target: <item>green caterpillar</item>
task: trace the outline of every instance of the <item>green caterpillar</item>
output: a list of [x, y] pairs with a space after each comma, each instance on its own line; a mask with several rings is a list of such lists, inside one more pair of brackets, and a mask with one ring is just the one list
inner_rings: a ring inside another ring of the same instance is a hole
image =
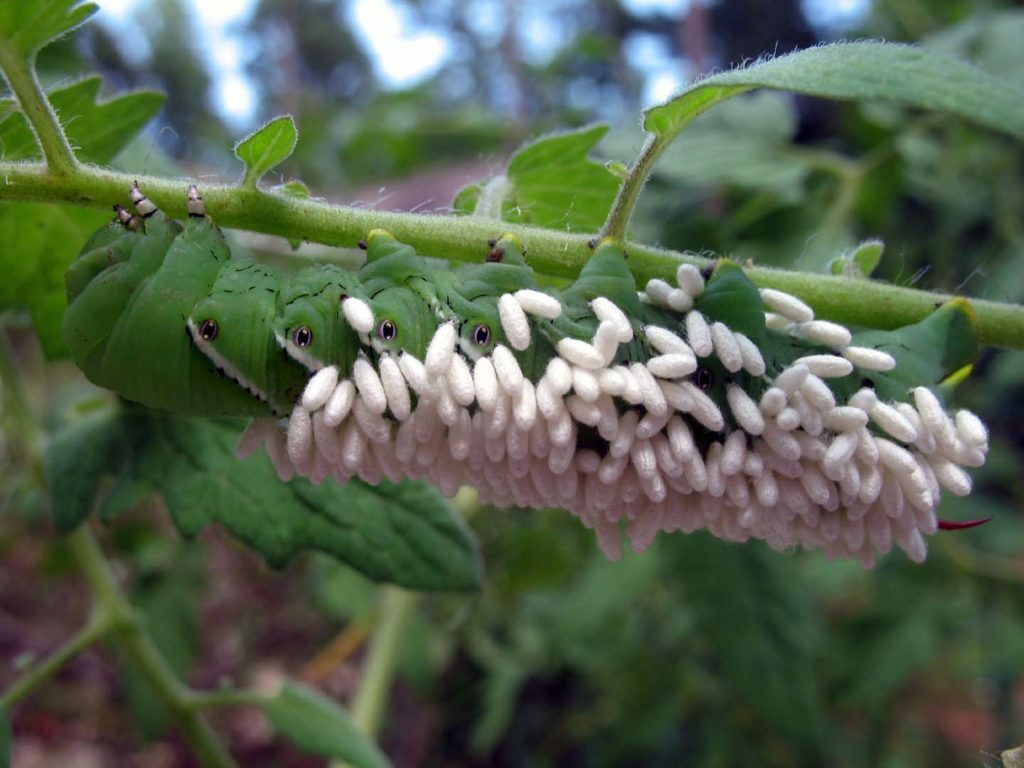
[[577, 279], [560, 289], [540, 285], [517, 238], [507, 235], [488, 244], [487, 260], [455, 270], [425, 258], [381, 229], [367, 234], [367, 263], [354, 273], [327, 264], [284, 275], [248, 260], [233, 259], [194, 187], [189, 190], [189, 221], [171, 221], [133, 187], [136, 217], [119, 208], [116, 220], [92, 237], [66, 274], [69, 304], [62, 331], [75, 360], [91, 381], [151, 407], [192, 414], [257, 416], [238, 447], [242, 456], [264, 444], [283, 480], [297, 473], [321, 480], [427, 478], [450, 494], [466, 483], [495, 505], [564, 506], [595, 530], [606, 554], [618, 556], [621, 522], [635, 550], [647, 547], [658, 531], [706, 529], [728, 540], [763, 539], [779, 549], [800, 545], [859, 560], [867, 567], [896, 543], [917, 561], [925, 556], [924, 536], [937, 530], [935, 507], [943, 489], [964, 495], [971, 487], [963, 466], [979, 466], [987, 453], [987, 432], [966, 410], [951, 416], [915, 376], [937, 381], [969, 363], [973, 347], [950, 351], [941, 359], [896, 366], [904, 347], [926, 346], [930, 329], [969, 317], [955, 302], [898, 335], [875, 332], [854, 335], [843, 326], [815, 319], [812, 310], [792, 295], [756, 288], [737, 264], [723, 260], [704, 271], [682, 264], [674, 284], [654, 279], [638, 292], [624, 249], [614, 241], [599, 242]]

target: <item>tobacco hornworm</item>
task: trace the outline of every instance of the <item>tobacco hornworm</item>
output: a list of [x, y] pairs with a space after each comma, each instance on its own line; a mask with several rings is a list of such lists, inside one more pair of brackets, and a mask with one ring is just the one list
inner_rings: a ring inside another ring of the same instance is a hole
[[75, 360], [91, 380], [147, 405], [188, 413], [258, 415], [238, 446], [242, 456], [264, 444], [283, 479], [297, 473], [321, 480], [427, 478], [450, 494], [466, 483], [495, 505], [564, 506], [596, 531], [601, 548], [612, 558], [618, 555], [621, 522], [635, 550], [644, 549], [658, 531], [706, 529], [727, 540], [763, 539], [779, 549], [800, 545], [871, 564], [896, 543], [916, 561], [926, 556], [924, 538], [939, 526], [934, 511], [943, 489], [964, 495], [972, 485], [963, 466], [979, 466], [987, 453], [987, 431], [967, 410], [950, 415], [923, 382], [936, 383], [971, 361], [973, 342], [949, 347], [940, 358], [927, 351], [937, 331], [971, 340], [969, 313], [954, 301], [917, 325], [891, 332], [860, 332], [815, 318], [811, 308], [790, 294], [756, 288], [739, 265], [723, 259], [702, 272], [684, 263], [672, 283], [653, 279], [639, 292], [623, 247], [611, 240], [598, 243], [577, 278], [562, 288], [540, 285], [517, 238], [508, 234], [488, 244], [484, 262], [455, 269], [422, 256], [381, 229], [367, 234], [367, 263], [355, 273], [331, 266], [310, 267], [288, 276], [231, 255], [192, 187], [185, 225], [167, 219], [136, 189], [131, 190], [138, 217], [119, 209], [117, 220], [93, 236], [67, 272], [69, 306], [63, 332]]

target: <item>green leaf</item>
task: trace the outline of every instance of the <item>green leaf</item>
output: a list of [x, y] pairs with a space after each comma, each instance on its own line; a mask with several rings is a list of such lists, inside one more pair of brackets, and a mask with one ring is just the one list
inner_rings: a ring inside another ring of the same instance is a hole
[[511, 159], [506, 174], [511, 184], [503, 202], [502, 215], [503, 220], [577, 232], [596, 232], [603, 222], [620, 185], [620, 180], [603, 163], [590, 160], [586, 154], [607, 134], [607, 125], [594, 125], [574, 131], [544, 136], [520, 149]]
[[587, 154], [607, 132], [608, 126], [594, 125], [579, 130], [550, 134], [524, 146], [510, 160], [505, 176], [496, 177], [485, 184], [471, 184], [460, 190], [453, 204], [456, 213], [465, 214], [476, 212], [482, 204], [486, 210], [481, 214], [497, 217], [499, 212], [502, 220], [576, 232], [596, 232], [602, 224], [620, 185], [620, 179], [602, 163], [589, 159]]
[[[414, 482], [368, 486], [355, 480], [343, 485], [328, 481], [318, 487], [303, 479], [282, 483], [264, 453], [241, 461], [233, 453], [239, 430], [235, 422], [180, 418], [127, 406], [103, 424], [73, 425], [55, 439], [58, 458], [50, 474], [55, 513], [65, 529], [81, 521], [104, 472], [114, 474], [113, 494], [121, 494], [118, 504], [99, 499], [106, 513], [115, 512], [126, 500], [139, 499], [144, 489], [162, 496], [170, 515], [183, 535], [192, 536], [211, 523], [219, 524], [277, 566], [303, 550], [316, 549], [333, 556], [375, 580], [391, 582], [415, 590], [469, 590], [478, 588], [482, 577], [481, 559], [471, 533], [446, 500], [431, 486]], [[95, 453], [88, 468], [75, 475], [58, 472], [70, 463], [75, 447], [87, 446]]]
[[104, 475], [112, 471], [117, 464], [120, 439], [118, 432], [119, 420], [116, 413], [108, 410], [91, 414], [61, 430], [47, 446], [44, 453], [44, 467], [51, 494], [51, 510], [57, 529], [62, 532], [72, 531], [87, 517], [94, 504], [99, 486]]
[[669, 141], [693, 119], [718, 103], [756, 88], [767, 88], [841, 100], [890, 100], [921, 108], [945, 111], [1019, 138], [1024, 138], [1024, 92], [1019, 87], [962, 61], [907, 45], [868, 41], [827, 45], [757, 62], [751, 66], [710, 76], [685, 89], [665, 103], [644, 111], [644, 127], [664, 141]]
[[387, 768], [392, 764], [375, 743], [358, 729], [346, 711], [335, 702], [313, 689], [290, 680], [285, 682], [279, 694], [261, 704], [261, 708], [277, 732], [289, 739], [302, 751], [345, 761], [356, 768]]
[[726, 543], [702, 534], [666, 537], [659, 552], [663, 566], [687, 591], [686, 611], [691, 612], [717, 664], [716, 671], [729, 686], [737, 707], [749, 709], [790, 741], [812, 752], [821, 741], [819, 697], [813, 663], [814, 630], [807, 590], [798, 583], [791, 565], [758, 542], [741, 545]]
[[61, 319], [66, 308], [64, 272], [78, 254], [81, 244], [110, 218], [109, 213], [68, 206], [28, 203], [0, 203], [0, 229], [4, 234], [5, 247], [0, 252], [0, 310], [27, 307], [46, 356], [51, 359], [66, 356], [67, 352], [60, 331]]
[[[6, 248], [0, 254], [0, 271], [5, 276], [0, 285], [0, 310], [24, 307], [28, 309], [47, 357], [53, 359], [67, 354], [60, 332], [61, 318], [66, 307], [64, 272], [77, 255], [81, 243], [110, 218], [109, 214], [75, 207], [21, 203], [0, 203], [0, 228], [4, 232]], [[147, 92], [131, 93], [99, 104], [96, 100], [101, 86], [100, 77], [92, 77], [51, 92], [50, 96], [80, 160], [106, 164], [133, 138], [162, 106], [163, 95]], [[39, 158], [39, 150], [22, 114], [14, 110], [0, 122], [0, 146], [7, 161]]]
[[282, 195], [291, 199], [302, 200], [308, 200], [311, 195], [309, 188], [303, 181], [295, 179], [274, 187], [271, 191]]
[[[812, 156], [792, 144], [798, 127], [795, 108], [787, 97], [779, 93], [762, 92], [747, 95], [724, 104], [695, 123], [677, 138], [658, 164], [659, 177], [673, 184], [687, 184], [691, 186], [730, 185], [753, 190], [771, 188], [775, 196], [795, 203], [801, 198], [803, 182], [813, 168]], [[629, 149], [623, 142], [622, 153]]]
[[236, 144], [234, 148], [235, 155], [247, 166], [242, 184], [246, 186], [255, 186], [268, 171], [288, 158], [296, 146], [298, 135], [294, 120], [291, 115], [282, 115], [271, 120]]
[[871, 239], [862, 242], [850, 251], [835, 259], [829, 264], [829, 270], [832, 274], [858, 278], [868, 278], [876, 268], [884, 253], [884, 242], [879, 239]]
[[78, 0], [6, 0], [0, 3], [0, 45], [8, 46], [20, 55], [27, 58], [55, 39], [66, 34], [82, 24], [99, 9], [95, 3], [82, 3]]
[[465, 186], [458, 191], [452, 204], [453, 214], [458, 215], [467, 215], [473, 213], [477, 206], [482, 192], [482, 186], [478, 183], [472, 183]]
[[[156, 115], [166, 98], [158, 92], [142, 91], [124, 94], [105, 102], [98, 101], [102, 80], [98, 75], [49, 92], [48, 96], [63, 125], [70, 144], [75, 148], [76, 157], [83, 161], [105, 165]], [[40, 158], [41, 154], [22, 112], [14, 110], [0, 121], [0, 150], [8, 161]]]

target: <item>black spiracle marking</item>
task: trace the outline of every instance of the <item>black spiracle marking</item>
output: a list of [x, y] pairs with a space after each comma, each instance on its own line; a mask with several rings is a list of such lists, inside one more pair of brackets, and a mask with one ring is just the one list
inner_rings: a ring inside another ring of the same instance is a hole
[[711, 368], [704, 366], [699, 366], [695, 374], [695, 383], [698, 388], [705, 391], [709, 390], [714, 384], [714, 373]]

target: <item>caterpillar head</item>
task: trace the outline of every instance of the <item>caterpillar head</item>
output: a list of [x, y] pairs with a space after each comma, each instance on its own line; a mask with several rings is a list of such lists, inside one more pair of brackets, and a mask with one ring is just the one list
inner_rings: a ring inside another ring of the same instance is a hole
[[187, 321], [187, 329], [196, 347], [223, 373], [258, 398], [269, 403], [276, 412], [287, 412], [292, 401], [301, 393], [306, 377], [305, 372], [271, 343], [271, 330], [277, 310], [277, 297], [280, 286], [280, 275], [252, 262], [233, 260], [222, 268], [209, 294], [199, 300], [193, 308]]
[[482, 356], [489, 355], [497, 343], [506, 343], [497, 306], [497, 298], [493, 296], [486, 296], [473, 300], [466, 300], [454, 296], [452, 302], [454, 312], [459, 319], [459, 346], [464, 355], [474, 361]]
[[360, 294], [357, 278], [354, 274], [330, 265], [323, 265], [302, 270], [296, 274], [283, 290], [279, 300], [279, 312], [274, 322], [274, 337], [278, 344], [290, 357], [310, 371], [315, 371], [328, 365], [337, 365], [342, 372], [350, 371], [359, 349], [359, 340], [356, 331], [343, 319], [340, 303], [346, 298]]
[[377, 352], [389, 351], [395, 353], [403, 350], [422, 360], [437, 326], [437, 321], [427, 302], [411, 288], [399, 285], [384, 289], [374, 296], [371, 301], [375, 325], [370, 332], [370, 343]]

